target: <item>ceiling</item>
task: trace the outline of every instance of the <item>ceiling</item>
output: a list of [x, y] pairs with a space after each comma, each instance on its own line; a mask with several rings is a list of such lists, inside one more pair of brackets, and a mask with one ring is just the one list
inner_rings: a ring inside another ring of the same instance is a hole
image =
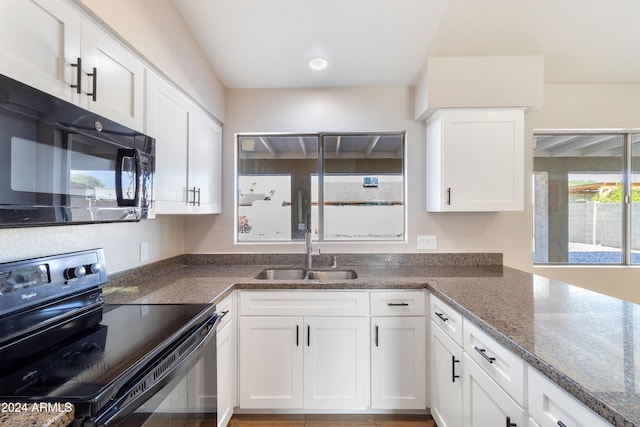
[[[634, 0], [312, 0], [172, 0], [222, 82], [227, 88], [271, 88], [412, 85], [430, 56], [545, 55], [545, 82], [550, 83], [640, 83], [640, 1]], [[308, 62], [317, 55], [328, 59], [328, 67], [321, 71], [310, 70]]]

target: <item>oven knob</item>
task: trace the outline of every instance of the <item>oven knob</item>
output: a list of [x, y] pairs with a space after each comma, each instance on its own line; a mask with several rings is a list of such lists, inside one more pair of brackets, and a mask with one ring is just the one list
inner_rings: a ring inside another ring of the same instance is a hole
[[86, 275], [86, 271], [84, 266], [77, 266], [79, 267], [65, 269], [64, 276], [67, 279], [71, 279], [84, 277]]
[[86, 265], [85, 266], [86, 274], [94, 274], [99, 273], [102, 269], [101, 264], [99, 263], [94, 263]]

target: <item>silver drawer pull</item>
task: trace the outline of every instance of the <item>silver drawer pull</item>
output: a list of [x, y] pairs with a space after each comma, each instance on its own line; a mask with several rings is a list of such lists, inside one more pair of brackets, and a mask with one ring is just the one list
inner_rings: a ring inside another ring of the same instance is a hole
[[449, 318], [448, 318], [442, 313], [435, 312], [436, 316], [440, 318], [443, 322], [445, 322], [449, 320]]
[[474, 349], [481, 354], [482, 357], [491, 364], [492, 364], [495, 362], [496, 358], [494, 357], [490, 357], [486, 355], [486, 351], [485, 349], [481, 349], [476, 346], [474, 346]]

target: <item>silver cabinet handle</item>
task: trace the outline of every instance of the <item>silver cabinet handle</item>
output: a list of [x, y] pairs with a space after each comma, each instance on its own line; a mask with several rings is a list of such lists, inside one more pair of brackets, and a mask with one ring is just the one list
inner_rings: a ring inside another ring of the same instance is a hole
[[443, 322], [445, 322], [449, 320], [449, 318], [448, 318], [442, 313], [435, 312], [436, 316], [440, 318]]
[[97, 68], [93, 66], [93, 72], [86, 75], [94, 77], [93, 78], [92, 92], [86, 95], [92, 97], [92, 100], [95, 101], [97, 100]]
[[456, 360], [454, 355], [452, 355], [452, 382], [455, 383], [457, 378], [460, 378], [460, 376], [456, 374], [455, 364], [460, 362], [460, 360]]
[[481, 349], [476, 346], [474, 346], [474, 349], [487, 361], [491, 364], [492, 364], [495, 362], [496, 358], [487, 356], [486, 351], [486, 349]]
[[69, 64], [73, 67], [76, 67], [76, 84], [69, 85], [73, 88], [76, 88], [76, 92], [77, 94], [81, 94], [82, 81], [82, 60], [79, 56], [76, 63], [74, 64]]
[[379, 347], [379, 328], [377, 324], [375, 327], [375, 346], [378, 347]]

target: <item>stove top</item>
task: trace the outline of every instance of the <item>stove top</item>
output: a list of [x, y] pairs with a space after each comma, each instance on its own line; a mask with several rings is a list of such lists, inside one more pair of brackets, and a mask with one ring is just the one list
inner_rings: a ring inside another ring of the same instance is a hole
[[101, 322], [21, 362], [2, 371], [11, 373], [0, 378], [0, 401], [61, 401], [75, 403], [77, 412], [91, 414], [99, 409], [98, 400], [108, 400], [108, 394], [114, 394], [138, 371], [146, 365], [156, 363], [161, 351], [171, 342], [214, 313], [215, 306], [211, 304], [150, 304], [146, 305], [104, 305]]

